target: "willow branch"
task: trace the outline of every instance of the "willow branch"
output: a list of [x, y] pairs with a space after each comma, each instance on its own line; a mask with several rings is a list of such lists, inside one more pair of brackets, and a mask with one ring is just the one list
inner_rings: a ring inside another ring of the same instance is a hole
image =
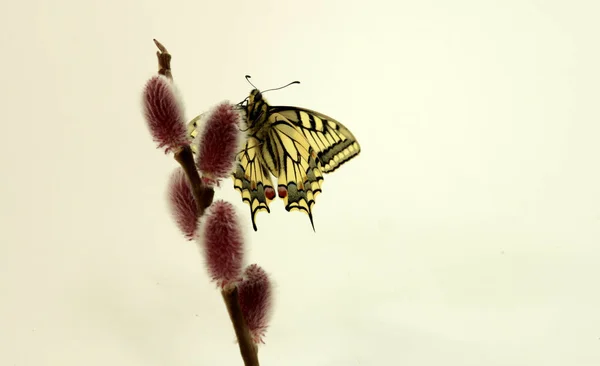
[[[259, 366], [257, 348], [252, 339], [249, 329], [245, 320], [240, 306], [237, 287], [233, 286], [232, 287], [223, 289], [221, 293], [227, 308], [238, 342], [241, 355], [245, 366]], [[176, 161], [180, 164], [187, 176], [198, 211], [198, 218], [202, 217], [206, 209], [212, 204], [214, 196], [214, 189], [205, 185], [201, 179], [197, 169], [191, 147], [188, 145], [175, 152], [174, 157]], [[170, 65], [171, 57], [167, 50], [161, 43], [154, 39], [154, 42], [158, 48], [157, 55], [159, 69], [158, 73], [165, 76], [171, 80], [173, 79]]]
[[239, 302], [238, 291], [237, 287], [233, 286], [230, 288], [226, 288], [222, 290], [222, 296], [226, 305], [227, 309], [237, 337], [241, 355], [245, 366], [259, 366], [258, 356], [257, 354], [258, 350], [252, 339], [251, 335], [241, 309]]
[[[202, 216], [207, 208], [211, 205], [214, 197], [214, 190], [203, 183], [196, 168], [192, 151], [190, 146], [186, 146], [175, 152], [174, 157], [179, 163], [185, 172], [189, 181], [197, 208], [198, 212], [198, 218]], [[158, 73], [165, 76], [171, 80], [173, 79], [170, 64], [171, 56], [165, 47], [155, 39], [153, 40], [157, 47]]]

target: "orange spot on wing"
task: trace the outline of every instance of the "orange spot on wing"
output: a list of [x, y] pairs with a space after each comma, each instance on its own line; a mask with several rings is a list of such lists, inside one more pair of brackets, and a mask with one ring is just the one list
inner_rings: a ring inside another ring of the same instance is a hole
[[265, 190], [265, 196], [270, 200], [274, 199], [275, 197], [275, 190], [271, 187], [267, 187]]
[[287, 195], [287, 188], [282, 186], [278, 187], [278, 196], [281, 198], [285, 198]]

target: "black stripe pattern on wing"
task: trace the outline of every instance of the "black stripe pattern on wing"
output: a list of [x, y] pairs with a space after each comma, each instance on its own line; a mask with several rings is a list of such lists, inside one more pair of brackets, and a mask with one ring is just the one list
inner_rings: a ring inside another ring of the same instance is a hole
[[[251, 217], [253, 228], [257, 232], [256, 219], [256, 214], [261, 211], [270, 212], [269, 205], [274, 196], [274, 191], [270, 175], [260, 156], [260, 148], [259, 141], [253, 137], [249, 137], [244, 150], [238, 156], [238, 163], [235, 171], [233, 175], [234, 187], [241, 193], [243, 201], [248, 203], [251, 213]], [[270, 199], [266, 192], [270, 189], [272, 193]]]
[[271, 107], [269, 111], [274, 114], [278, 114], [285, 118], [295, 125], [304, 136], [310, 145], [317, 152], [317, 160], [321, 165], [323, 173], [329, 173], [334, 171], [343, 164], [359, 154], [361, 150], [360, 146], [353, 135], [344, 125], [330, 117], [314, 111], [302, 108], [290, 107]]
[[278, 189], [287, 211], [302, 211], [308, 214], [314, 231], [314, 224], [312, 212], [316, 197], [321, 191], [323, 176], [317, 161], [317, 154], [310, 146], [303, 135], [297, 130], [293, 124], [286, 120], [279, 120], [272, 124], [263, 148], [263, 155], [266, 165], [274, 176], [278, 177]]

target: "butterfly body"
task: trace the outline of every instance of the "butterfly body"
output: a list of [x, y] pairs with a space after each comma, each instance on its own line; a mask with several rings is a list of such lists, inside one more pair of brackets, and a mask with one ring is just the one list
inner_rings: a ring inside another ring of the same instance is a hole
[[[241, 193], [243, 201], [249, 203], [253, 228], [257, 230], [255, 218], [257, 213], [261, 211], [270, 212], [269, 205], [276, 195], [282, 199], [287, 211], [301, 211], [308, 214], [314, 231], [312, 212], [316, 196], [322, 192], [323, 174], [332, 172], [344, 163], [359, 154], [360, 146], [351, 132], [344, 126], [332, 118], [320, 113], [303, 108], [282, 106], [269, 106], [258, 89], [253, 89], [242, 106], [247, 118], [247, 140], [243, 150], [237, 155], [237, 166], [233, 174], [234, 186]], [[277, 182], [273, 182], [272, 176], [277, 178]]]

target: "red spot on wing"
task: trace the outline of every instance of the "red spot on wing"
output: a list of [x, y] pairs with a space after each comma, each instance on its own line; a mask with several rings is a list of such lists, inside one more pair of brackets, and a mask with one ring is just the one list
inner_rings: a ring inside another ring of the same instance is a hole
[[271, 187], [266, 187], [265, 190], [265, 195], [269, 200], [273, 200], [275, 197], [275, 190]]
[[282, 186], [278, 187], [278, 196], [281, 198], [285, 198], [287, 195], [287, 188]]

